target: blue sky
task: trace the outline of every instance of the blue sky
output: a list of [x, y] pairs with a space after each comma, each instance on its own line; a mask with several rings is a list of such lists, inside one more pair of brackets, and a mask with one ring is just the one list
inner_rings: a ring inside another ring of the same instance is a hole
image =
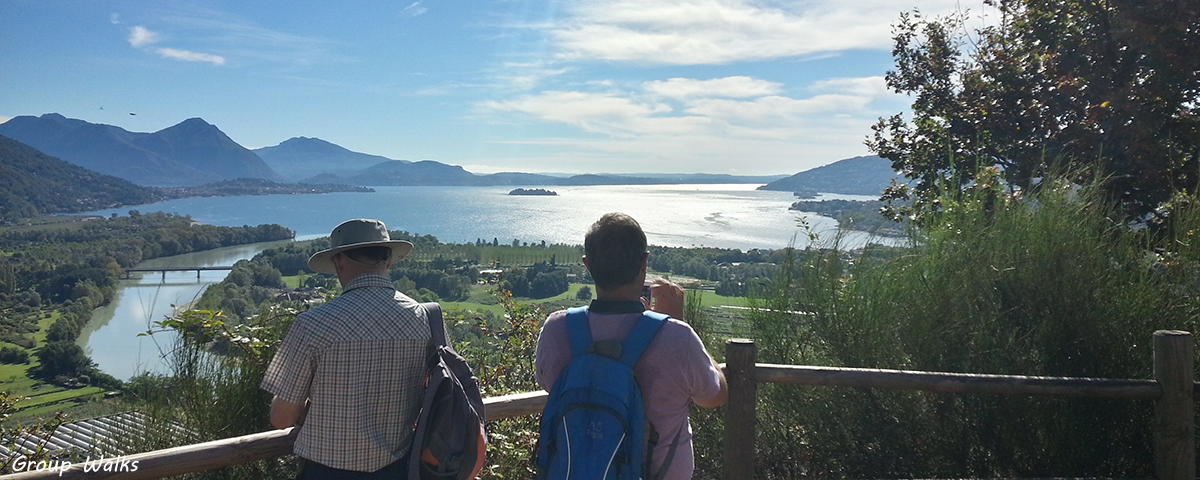
[[295, 136], [318, 137], [357, 151], [408, 160], [435, 160], [479, 172], [791, 174], [868, 152], [863, 142], [876, 118], [905, 111], [910, 100], [887, 91], [883, 76], [892, 65], [890, 31], [900, 12], [918, 8], [926, 16], [982, 7], [948, 0], [536, 0], [431, 0], [391, 2], [235, 1], [141, 1], [1, 0], [0, 19], [0, 119], [51, 112], [141, 132], [157, 131], [192, 117], [202, 117], [248, 148], [271, 146]]

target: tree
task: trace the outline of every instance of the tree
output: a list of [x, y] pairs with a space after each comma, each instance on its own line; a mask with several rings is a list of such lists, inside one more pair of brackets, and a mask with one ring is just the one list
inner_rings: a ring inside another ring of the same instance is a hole
[[588, 301], [592, 299], [593, 294], [590, 286], [583, 286], [577, 291], [576, 298], [579, 300]]
[[82, 348], [73, 342], [65, 341], [61, 342], [50, 342], [36, 350], [34, 355], [38, 358], [40, 365], [30, 370], [30, 375], [44, 379], [54, 379], [58, 377], [65, 377], [69, 378], [82, 376], [92, 372], [95, 366], [91, 359], [87, 357]]
[[917, 14], [903, 14], [894, 29], [896, 70], [887, 73], [886, 83], [895, 92], [914, 95], [911, 123], [899, 115], [880, 119], [866, 145], [915, 183], [912, 190], [897, 184], [884, 193], [885, 200], [913, 199], [915, 213], [938, 211], [937, 198], [973, 184], [976, 173], [988, 168], [1000, 172], [1010, 188], [1030, 190], [1047, 174], [1069, 172], [1074, 182], [1102, 181], [1105, 192], [1134, 216], [1164, 215], [1157, 211], [1175, 192], [1196, 190], [1200, 174], [1200, 54], [1200, 3], [1162, 0], [984, 0], [1000, 14], [998, 24], [966, 34], [963, 15], [928, 20]]

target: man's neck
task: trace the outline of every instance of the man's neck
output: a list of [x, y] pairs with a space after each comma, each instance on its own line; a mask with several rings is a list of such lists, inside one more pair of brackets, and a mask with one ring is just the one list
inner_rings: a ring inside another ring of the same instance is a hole
[[596, 300], [617, 302], [624, 301], [640, 301], [642, 290], [642, 285], [640, 284], [632, 284], [620, 287], [609, 289], [596, 288]]
[[362, 271], [356, 273], [351, 276], [339, 276], [339, 280], [341, 284], [343, 289], [350, 285], [355, 280], [363, 276], [368, 275], [385, 275], [385, 272], [373, 271]]

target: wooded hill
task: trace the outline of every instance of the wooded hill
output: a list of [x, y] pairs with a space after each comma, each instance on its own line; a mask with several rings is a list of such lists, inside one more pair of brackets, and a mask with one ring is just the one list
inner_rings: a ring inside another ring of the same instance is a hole
[[72, 213], [154, 202], [165, 198], [155, 189], [139, 186], [119, 178], [95, 172], [47, 155], [29, 146], [6, 137], [0, 136], [0, 178], [5, 179], [0, 184], [0, 224], [41, 214]]

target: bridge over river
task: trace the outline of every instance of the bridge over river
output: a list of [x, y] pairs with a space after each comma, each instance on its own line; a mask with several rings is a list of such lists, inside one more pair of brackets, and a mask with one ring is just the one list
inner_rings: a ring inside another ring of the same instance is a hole
[[125, 269], [125, 278], [131, 278], [131, 274], [137, 272], [162, 272], [164, 281], [167, 272], [190, 271], [197, 271], [197, 279], [200, 279], [201, 271], [228, 271], [232, 270], [233, 266], [198, 266], [196, 267], [162, 267], [140, 268], [129, 268]]

